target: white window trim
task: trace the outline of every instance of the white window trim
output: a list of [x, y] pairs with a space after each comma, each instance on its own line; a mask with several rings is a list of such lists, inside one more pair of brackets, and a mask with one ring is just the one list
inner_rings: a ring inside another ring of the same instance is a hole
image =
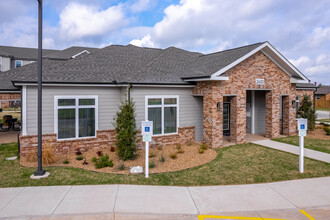
[[0, 55], [0, 72], [2, 72], [2, 65], [3, 67], [2, 62], [2, 57]]
[[[98, 96], [96, 95], [78, 95], [76, 96], [55, 96], [54, 99], [54, 133], [56, 134], [56, 138], [58, 141], [67, 140], [73, 140], [80, 139], [93, 138], [97, 137], [98, 123]], [[70, 138], [58, 139], [58, 109], [71, 109], [74, 107], [76, 113], [75, 124], [76, 128], [75, 132], [76, 136], [75, 138]], [[92, 107], [96, 108], [95, 109], [95, 135], [93, 136], [83, 137], [79, 137], [79, 108], [90, 108]], [[76, 99], [75, 106], [58, 106], [58, 99]], [[95, 99], [95, 105], [83, 105], [79, 106], [79, 99]]]
[[[179, 122], [179, 95], [148, 95], [150, 96], [145, 96], [145, 120], [148, 120], [148, 107], [161, 107], [162, 111], [161, 112], [162, 121], [161, 134], [152, 135], [155, 136], [160, 136], [169, 135], [178, 134]], [[172, 133], [164, 133], [164, 107], [176, 107], [177, 113], [177, 117], [176, 132]], [[148, 99], [150, 99], [151, 98], [160, 98], [162, 104], [160, 105], [148, 105]], [[177, 104], [170, 104], [164, 105], [164, 99], [167, 98], [176, 98], [177, 100]]]
[[15, 64], [14, 62], [15, 68], [17, 68], [16, 63], [16, 61], [20, 61], [21, 62], [21, 66], [23, 66], [23, 61], [21, 60], [15, 60]]

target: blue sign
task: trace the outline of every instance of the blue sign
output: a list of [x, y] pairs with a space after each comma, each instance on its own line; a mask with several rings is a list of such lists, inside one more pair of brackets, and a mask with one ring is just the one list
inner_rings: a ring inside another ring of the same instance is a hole
[[305, 124], [301, 124], [300, 127], [301, 130], [305, 130]]
[[150, 127], [145, 127], [145, 132], [150, 132]]

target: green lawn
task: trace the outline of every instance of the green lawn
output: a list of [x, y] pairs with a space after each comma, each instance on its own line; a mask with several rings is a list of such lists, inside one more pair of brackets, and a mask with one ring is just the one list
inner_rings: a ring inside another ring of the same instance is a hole
[[330, 119], [318, 119], [315, 121], [324, 122], [330, 122]]
[[61, 185], [103, 184], [132, 184], [165, 185], [193, 186], [204, 185], [244, 184], [278, 181], [325, 176], [330, 176], [330, 165], [325, 163], [305, 158], [305, 173], [301, 174], [298, 171], [298, 156], [291, 154], [266, 148], [252, 144], [244, 144], [232, 146], [221, 149], [216, 149], [218, 156], [213, 161], [201, 166], [181, 171], [159, 174], [152, 174], [149, 179], [145, 179], [143, 175], [124, 175], [99, 173], [76, 168], [50, 167], [45, 168], [52, 174], [48, 178], [39, 180], [31, 180], [30, 176], [35, 170], [35, 168], [26, 168], [19, 165], [18, 160], [12, 161], [6, 161], [4, 158], [15, 155], [17, 147], [16, 144], [4, 144], [0, 146], [0, 187], [38, 186]]
[[[330, 140], [321, 140], [304, 137], [304, 147], [310, 149], [319, 151], [323, 152], [328, 153], [330, 154]], [[290, 137], [286, 137], [274, 139], [272, 140], [294, 145], [299, 146], [299, 137], [297, 136], [292, 136]]]
[[330, 111], [330, 109], [326, 108], [316, 108], [316, 110], [326, 111]]

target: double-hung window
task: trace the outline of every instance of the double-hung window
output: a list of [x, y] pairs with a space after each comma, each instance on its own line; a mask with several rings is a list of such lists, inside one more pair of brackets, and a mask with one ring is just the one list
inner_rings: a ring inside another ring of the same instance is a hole
[[75, 97], [61, 96], [55, 96], [55, 130], [57, 134], [57, 139], [71, 139], [89, 137], [96, 137], [96, 133], [98, 122], [98, 96], [79, 96]]
[[178, 132], [179, 110], [179, 96], [146, 96], [146, 117], [149, 121], [153, 121], [153, 135], [172, 134]]
[[15, 60], [15, 68], [23, 66], [22, 65], [22, 60]]

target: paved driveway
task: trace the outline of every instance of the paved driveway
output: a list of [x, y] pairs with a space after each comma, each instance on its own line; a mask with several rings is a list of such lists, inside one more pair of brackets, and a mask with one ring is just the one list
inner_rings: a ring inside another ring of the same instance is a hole
[[318, 120], [319, 119], [325, 119], [330, 118], [330, 111], [323, 111], [317, 110], [316, 112]]

